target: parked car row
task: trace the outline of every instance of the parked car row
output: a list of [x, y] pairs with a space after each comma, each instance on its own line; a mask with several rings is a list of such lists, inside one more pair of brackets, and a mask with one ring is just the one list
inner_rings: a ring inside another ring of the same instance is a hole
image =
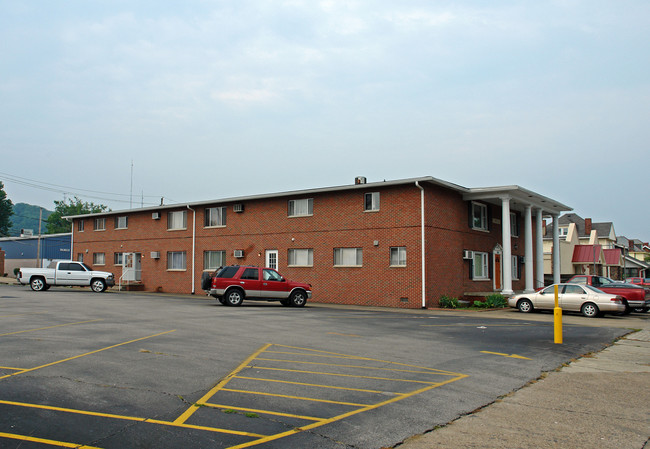
[[612, 314], [628, 314], [633, 311], [646, 312], [650, 309], [650, 293], [644, 291], [645, 296], [643, 302], [635, 303], [633, 308], [626, 298], [619, 294], [608, 293], [591, 285], [566, 282], [566, 283], [554, 284], [532, 293], [525, 293], [512, 296], [508, 300], [508, 305], [524, 313], [528, 313], [538, 310], [553, 310], [555, 306], [555, 290], [557, 285], [558, 295], [558, 306], [564, 311], [579, 312], [589, 318], [601, 316], [607, 313]]

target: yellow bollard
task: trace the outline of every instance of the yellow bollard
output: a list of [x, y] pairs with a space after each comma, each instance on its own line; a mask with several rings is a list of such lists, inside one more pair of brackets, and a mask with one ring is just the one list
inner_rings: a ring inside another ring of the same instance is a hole
[[555, 297], [554, 320], [554, 344], [563, 344], [562, 318], [562, 310], [559, 306], [558, 285], [556, 284], [554, 289]]

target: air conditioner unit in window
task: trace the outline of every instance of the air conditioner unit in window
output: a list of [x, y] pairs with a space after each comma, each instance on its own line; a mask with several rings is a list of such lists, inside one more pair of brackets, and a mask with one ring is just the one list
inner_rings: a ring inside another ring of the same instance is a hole
[[465, 250], [463, 250], [463, 259], [466, 260], [472, 260], [473, 258], [473, 251]]
[[157, 220], [161, 218], [160, 212], [153, 212], [152, 215], [152, 219]]
[[242, 250], [234, 250], [234, 254], [233, 254], [235, 258], [243, 258], [244, 256], [244, 251]]
[[243, 212], [244, 210], [244, 205], [241, 203], [237, 203], [233, 205], [233, 208], [234, 212], [239, 213]]
[[160, 259], [160, 252], [158, 251], [152, 251], [150, 254], [151, 259]]

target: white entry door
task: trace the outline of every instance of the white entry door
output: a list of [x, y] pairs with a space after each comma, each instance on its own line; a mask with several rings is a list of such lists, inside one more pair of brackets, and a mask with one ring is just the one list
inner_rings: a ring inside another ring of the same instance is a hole
[[266, 250], [265, 255], [266, 256], [265, 267], [267, 268], [271, 268], [277, 270], [278, 268], [278, 250]]

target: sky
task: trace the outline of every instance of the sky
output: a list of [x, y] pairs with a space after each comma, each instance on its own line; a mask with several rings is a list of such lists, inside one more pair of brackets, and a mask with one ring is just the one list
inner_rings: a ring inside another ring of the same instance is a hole
[[0, 0], [0, 179], [10, 200], [54, 208], [54, 202], [75, 196], [117, 210], [166, 203], [197, 201], [353, 184], [355, 176], [365, 176], [369, 182], [431, 176], [469, 188], [517, 185], [568, 205], [581, 217], [614, 223], [616, 234], [650, 241], [649, 175], [650, 109], [650, 4], [647, 0], [465, 1], [399, 0], [258, 0], [218, 1], [114, 0], [24, 1]]

